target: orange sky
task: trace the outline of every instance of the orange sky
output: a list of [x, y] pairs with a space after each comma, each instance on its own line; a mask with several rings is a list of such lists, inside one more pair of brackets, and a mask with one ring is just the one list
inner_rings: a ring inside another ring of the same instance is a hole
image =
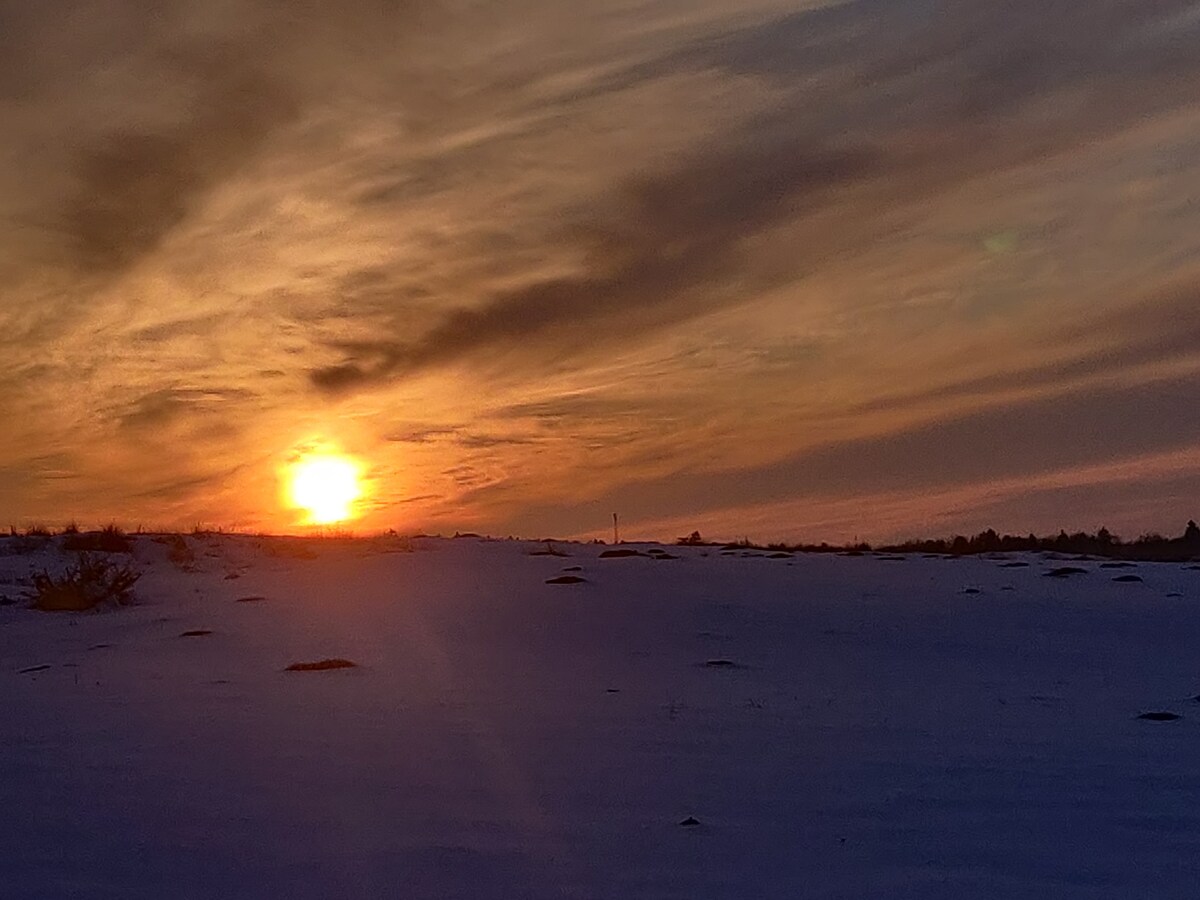
[[969, 529], [1175, 531], [1200, 504], [1200, 300], [1196, 288], [1200, 214], [1200, 13], [1184, 0], [987, 0], [466, 2], [86, 2], [0, 5], [0, 353], [0, 513], [16, 524], [78, 522], [289, 529], [300, 520], [279, 504], [278, 469], [304, 447], [334, 444], [363, 461], [371, 494], [356, 528], [561, 535], [606, 534], [615, 509], [628, 536], [671, 538], [696, 528], [714, 536], [805, 540], [901, 537]]

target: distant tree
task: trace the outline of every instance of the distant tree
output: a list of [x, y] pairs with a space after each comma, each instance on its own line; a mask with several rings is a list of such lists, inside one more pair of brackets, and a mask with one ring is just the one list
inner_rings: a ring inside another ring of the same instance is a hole
[[1183, 541], [1190, 545], [1196, 545], [1200, 546], [1200, 528], [1194, 520], [1189, 520], [1183, 536]]
[[994, 529], [989, 528], [985, 531], [977, 535], [973, 542], [974, 545], [972, 549], [978, 552], [994, 552], [1000, 549], [1000, 540], [998, 535]]
[[688, 537], [682, 537], [677, 539], [677, 544], [687, 546], [697, 546], [703, 544], [703, 540], [699, 531], [693, 531]]

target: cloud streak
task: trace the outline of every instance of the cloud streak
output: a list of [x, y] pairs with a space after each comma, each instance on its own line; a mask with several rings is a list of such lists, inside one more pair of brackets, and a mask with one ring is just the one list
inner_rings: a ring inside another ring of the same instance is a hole
[[[521, 348], [529, 355], [555, 358], [582, 328], [590, 332], [586, 344], [627, 342], [640, 333], [743, 300], [736, 292], [703, 290], [756, 269], [737, 249], [763, 231], [837, 211], [836, 231], [811, 250], [799, 247], [792, 267], [777, 277], [798, 280], [825, 254], [854, 254], [879, 237], [880, 219], [906, 215], [909, 207], [960, 190], [968, 181], [1034, 163], [1128, 126], [1148, 113], [1191, 103], [1185, 86], [1196, 82], [1200, 66], [1186, 48], [1190, 25], [1180, 33], [1150, 27], [1188, 8], [1183, 2], [1098, 4], [1082, 26], [1071, 4], [1051, 3], [1034, 11], [1026, 5], [850, 3], [789, 14], [696, 41], [604, 80], [598, 92], [615, 92], [685, 71], [722, 70], [786, 85], [798, 77], [826, 75], [827, 82], [788, 91], [759, 115], [713, 137], [655, 176], [629, 180], [616, 191], [604, 191], [568, 230], [585, 262], [581, 274], [536, 282], [448, 313], [424, 334], [414, 335], [404, 322], [395, 338], [333, 345], [347, 358], [312, 371], [315, 386], [334, 394], [410, 375], [422, 369]], [[1067, 100], [1053, 118], [1044, 115], [1043, 104]]]
[[590, 270], [577, 277], [540, 282], [492, 298], [481, 307], [455, 311], [415, 343], [382, 342], [349, 344], [340, 348], [362, 358], [315, 370], [311, 379], [321, 389], [338, 392], [503, 347], [567, 343], [575, 351], [597, 339], [595, 326], [604, 326], [604, 341], [628, 340], [635, 333], [703, 313], [714, 300], [704, 288], [729, 275], [739, 262], [738, 245], [782, 220], [796, 205], [827, 203], [829, 194], [839, 187], [867, 177], [872, 168], [866, 154], [816, 151], [801, 147], [772, 148], [768, 154], [751, 146], [718, 157], [706, 156], [663, 177], [627, 186], [607, 227], [581, 226]]

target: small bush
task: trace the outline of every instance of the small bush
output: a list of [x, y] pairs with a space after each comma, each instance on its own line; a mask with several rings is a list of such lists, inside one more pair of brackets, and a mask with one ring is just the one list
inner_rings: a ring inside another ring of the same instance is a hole
[[44, 611], [86, 611], [103, 604], [127, 605], [132, 602], [132, 589], [142, 575], [130, 567], [81, 554], [77, 563], [66, 570], [62, 575], [55, 577], [44, 571], [32, 576], [33, 591], [29, 596], [34, 608]]
[[75, 551], [117, 553], [128, 553], [133, 551], [133, 544], [124, 531], [114, 524], [112, 524], [97, 532], [75, 533], [67, 533], [63, 542], [63, 549]]

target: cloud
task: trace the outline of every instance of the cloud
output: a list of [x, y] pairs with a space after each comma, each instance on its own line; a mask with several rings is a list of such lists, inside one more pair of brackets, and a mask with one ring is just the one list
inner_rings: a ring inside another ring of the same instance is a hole
[[591, 393], [587, 394], [568, 394], [552, 398], [509, 405], [493, 412], [493, 416], [500, 419], [534, 419], [547, 426], [557, 426], [564, 423], [577, 424], [583, 421], [593, 422], [625, 419], [638, 416], [644, 411], [644, 398], [637, 402], [631, 398], [622, 398], [604, 394]]
[[185, 500], [207, 492], [211, 496], [216, 496], [218, 488], [224, 487], [240, 472], [244, 470], [244, 466], [235, 464], [209, 470], [201, 474], [188, 474], [178, 477], [153, 481], [140, 485], [131, 496], [136, 499], [145, 499], [170, 502]]
[[[798, 280], [827, 256], [862, 254], [914, 205], [926, 206], [971, 181], [1031, 163], [1135, 123], [1149, 114], [1191, 103], [1191, 95], [1177, 87], [1200, 77], [1200, 60], [1186, 50], [1188, 34], [1154, 32], [1150, 27], [1187, 4], [1102, 2], [1081, 23], [1074, 4], [887, 3], [865, 0], [787, 14], [705, 36], [597, 80], [593, 94], [576, 94], [572, 102], [715, 68], [768, 81], [778, 96], [765, 110], [717, 132], [652, 175], [635, 174], [614, 190], [600, 192], [558, 230], [569, 254], [584, 261], [577, 274], [531, 282], [448, 312], [418, 336], [407, 316], [396, 323], [394, 336], [329, 343], [344, 358], [311, 371], [312, 384], [332, 395], [383, 384], [435, 367], [463, 362], [487, 365], [495, 358], [553, 370], [567, 360], [584, 364], [605, 346], [649, 339], [653, 334], [787, 281]], [[808, 227], [789, 268], [774, 272], [743, 250], [759, 235], [779, 227], [803, 228]], [[831, 217], [834, 229], [810, 233]], [[1044, 104], [1061, 102], [1051, 118]]]
[[623, 486], [604, 499], [607, 504], [649, 516], [657, 508], [673, 510], [764, 501], [789, 496], [796, 498], [899, 489], [931, 489], [1122, 459], [1160, 450], [1200, 445], [1200, 421], [1188, 412], [1200, 387], [1200, 372], [1187, 377], [1132, 386], [1116, 386], [1023, 401], [929, 423], [897, 432], [815, 448], [776, 463], [748, 469], [674, 475], [651, 484]]
[[[1039, 98], [1080, 87], [1097, 97], [1120, 85], [1122, 98], [1144, 87], [1144, 82], [1195, 72], [1198, 64], [1188, 45], [1199, 24], [1182, 16], [1192, 8], [1191, 0], [1095, 0], [1083, 15], [1074, 0], [1049, 0], [1035, 5], [1021, 0], [997, 0], [991, 2], [853, 0], [791, 13], [697, 41], [667, 57], [671, 65], [716, 65], [733, 72], [783, 80], [834, 74], [830, 89], [852, 105], [863, 104], [891, 114], [891, 121], [926, 117], [931, 120], [996, 118]], [[1161, 95], [1142, 102], [1165, 102]]]
[[295, 100], [266, 74], [229, 63], [233, 70], [214, 68], [198, 78], [199, 86], [185, 121], [156, 131], [122, 130], [99, 137], [95, 143], [76, 149], [73, 162], [74, 188], [65, 203], [59, 227], [70, 239], [70, 250], [80, 270], [90, 274], [103, 274], [127, 267], [154, 250], [165, 235], [185, 221], [197, 202], [255, 152], [273, 129], [296, 114]]
[[138, 430], [163, 428], [183, 418], [219, 414], [228, 403], [252, 399], [254, 395], [247, 390], [231, 388], [221, 389], [198, 389], [164, 388], [142, 395], [115, 418], [122, 429]]
[[455, 435], [458, 430], [454, 428], [415, 428], [413, 429], [393, 432], [385, 436], [384, 440], [395, 443], [420, 444], [428, 444]]
[[763, 147], [750, 143], [697, 157], [689, 164], [658, 177], [627, 184], [617, 199], [595, 215], [608, 221], [605, 225], [578, 223], [573, 230], [582, 235], [588, 270], [579, 276], [539, 282], [493, 297], [481, 307], [454, 311], [413, 344], [392, 341], [348, 343], [341, 346], [353, 359], [313, 371], [315, 386], [334, 393], [503, 348], [534, 345], [574, 349], [620, 341], [645, 330], [702, 314], [714, 301], [711, 288], [736, 268], [741, 243], [784, 219], [800, 205], [826, 203], [834, 188], [869, 177], [873, 171], [870, 154], [853, 151], [831, 151], [799, 145]]
[[511, 435], [473, 433], [462, 435], [456, 439], [455, 444], [467, 450], [478, 450], [491, 449], [500, 447], [525, 446], [539, 443], [542, 439], [535, 435]]
[[[379, 0], [350, 0], [334, 9], [310, 2], [279, 3], [268, 0], [232, 0], [217, 12], [177, 0], [151, 4], [116, 4], [102, 0], [72, 0], [67, 9], [3, 6], [4, 42], [0, 72], [21, 113], [11, 124], [15, 151], [30, 168], [54, 168], [43, 184], [30, 190], [37, 205], [24, 222], [36, 226], [52, 244], [39, 257], [57, 267], [65, 261], [81, 279], [111, 279], [156, 251], [164, 238], [189, 220], [213, 190], [254, 162], [272, 138], [347, 87], [351, 70], [338, 67], [368, 47], [377, 47], [409, 17], [409, 4]], [[57, 116], [60, 132], [46, 132], [46, 121]]]
[[452, 428], [428, 428], [394, 432], [384, 437], [387, 442], [418, 445], [426, 445], [440, 442], [469, 450], [475, 450], [533, 444], [539, 441], [538, 436], [525, 434], [499, 434], [475, 432], [458, 427]]
[[1059, 391], [1100, 379], [1126, 376], [1141, 368], [1196, 361], [1200, 350], [1200, 283], [1188, 278], [1152, 291], [1151, 295], [1096, 310], [1090, 318], [1056, 327], [1044, 334], [1028, 337], [1028, 343], [1043, 349], [1043, 354], [1058, 357], [1049, 362], [1011, 367], [987, 375], [959, 380], [919, 391], [886, 394], [856, 406], [862, 412], [892, 410], [963, 397], [1004, 399], [1009, 393], [1021, 391]]

